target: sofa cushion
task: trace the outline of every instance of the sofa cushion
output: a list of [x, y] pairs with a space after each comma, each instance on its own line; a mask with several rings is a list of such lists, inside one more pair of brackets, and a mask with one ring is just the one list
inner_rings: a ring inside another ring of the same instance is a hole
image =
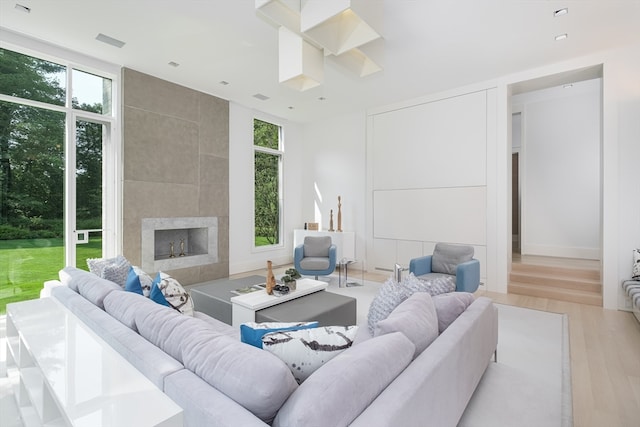
[[115, 291], [118, 292], [122, 291], [121, 287], [115, 283], [106, 279], [102, 279], [92, 274], [87, 272], [87, 275], [79, 276], [78, 274], [77, 288], [79, 293], [86, 299], [101, 309], [104, 309], [104, 298], [110, 293]]
[[474, 252], [474, 247], [463, 245], [457, 245], [442, 243], [437, 243], [434, 249], [432, 258], [431, 271], [435, 273], [440, 273], [454, 275], [456, 274], [456, 268], [458, 264], [469, 261], [473, 258]]
[[259, 348], [262, 348], [262, 337], [267, 334], [274, 332], [294, 331], [296, 330], [314, 328], [318, 327], [318, 321], [314, 321], [312, 322], [247, 322], [240, 325], [240, 331], [241, 341]]
[[142, 336], [163, 350], [177, 360], [184, 364], [182, 357], [185, 340], [191, 336], [196, 336], [204, 332], [213, 332], [211, 327], [201, 320], [189, 316], [185, 316], [174, 309], [157, 304], [152, 308], [136, 313], [135, 322], [139, 332]]
[[107, 295], [104, 299], [104, 308], [106, 312], [126, 326], [138, 333], [138, 329], [135, 320], [137, 315], [141, 315], [144, 313], [148, 313], [156, 308], [157, 304], [141, 295], [136, 293], [128, 292], [122, 292], [116, 293], [114, 292]]
[[[283, 362], [270, 353], [210, 330], [187, 336], [184, 341], [182, 356], [185, 367], [267, 423], [271, 422], [282, 405], [290, 395], [298, 386], [292, 374]], [[193, 318], [182, 316], [187, 319], [198, 320]]]
[[272, 353], [285, 362], [299, 384], [305, 380], [321, 366], [351, 346], [357, 331], [358, 326], [327, 326], [325, 327], [282, 332], [273, 332], [264, 336], [262, 340], [264, 350]]
[[102, 278], [112, 281], [122, 287], [125, 285], [131, 264], [129, 262], [124, 256], [119, 255], [113, 258], [88, 258], [87, 262], [90, 272]]
[[213, 330], [221, 334], [226, 335], [237, 340], [240, 340], [240, 333], [239, 329], [212, 317], [202, 312], [194, 311], [194, 317], [203, 321]]
[[374, 331], [374, 336], [378, 336], [395, 332], [402, 332], [416, 346], [414, 358], [424, 351], [438, 336], [438, 319], [432, 296], [425, 292], [417, 292], [403, 302], [385, 319], [378, 322]]
[[[373, 338], [346, 350], [322, 366], [300, 386], [289, 398], [278, 413], [273, 423], [273, 427], [326, 426], [347, 426], [410, 364], [416, 348], [402, 333], [397, 332]], [[402, 399], [403, 395], [396, 398]]]
[[467, 308], [475, 299], [472, 293], [462, 292], [451, 292], [434, 296], [433, 301], [436, 310], [438, 321], [438, 327], [439, 333], [442, 333], [452, 322], [456, 320], [458, 316], [464, 312]]

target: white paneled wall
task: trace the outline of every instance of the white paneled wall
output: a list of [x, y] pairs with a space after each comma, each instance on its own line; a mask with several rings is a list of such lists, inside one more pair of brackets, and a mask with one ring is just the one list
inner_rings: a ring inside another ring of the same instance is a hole
[[472, 245], [482, 265], [481, 276], [485, 277], [487, 234], [487, 165], [488, 135], [495, 135], [495, 105], [489, 101], [489, 89], [380, 112], [369, 116], [367, 147], [370, 200], [370, 244], [368, 248], [368, 269], [390, 270], [396, 262], [407, 267], [411, 258], [431, 254], [436, 242], [445, 242]]

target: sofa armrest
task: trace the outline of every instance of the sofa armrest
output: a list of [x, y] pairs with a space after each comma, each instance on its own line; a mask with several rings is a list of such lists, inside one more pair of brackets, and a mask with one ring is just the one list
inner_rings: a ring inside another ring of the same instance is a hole
[[428, 255], [421, 257], [411, 259], [409, 267], [409, 271], [415, 275], [413, 276], [419, 276], [425, 274], [431, 273], [431, 269], [432, 255]]
[[457, 265], [456, 270], [456, 291], [461, 292], [468, 292], [473, 293], [478, 289], [480, 282], [480, 263], [476, 258], [471, 260]]

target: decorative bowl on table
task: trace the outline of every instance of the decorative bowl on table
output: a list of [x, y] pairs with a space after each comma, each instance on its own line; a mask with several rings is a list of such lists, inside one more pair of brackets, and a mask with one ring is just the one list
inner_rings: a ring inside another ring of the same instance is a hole
[[273, 289], [273, 295], [276, 296], [281, 296], [286, 295], [290, 292], [290, 288], [289, 287], [285, 285], [281, 285], [277, 284]]

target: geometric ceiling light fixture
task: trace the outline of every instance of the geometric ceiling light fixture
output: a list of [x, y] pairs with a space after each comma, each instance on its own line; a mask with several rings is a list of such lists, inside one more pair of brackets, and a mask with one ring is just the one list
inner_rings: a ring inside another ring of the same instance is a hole
[[291, 88], [301, 91], [305, 91], [321, 84], [324, 79], [324, 55], [322, 50], [314, 46], [295, 33], [284, 27], [279, 27], [279, 82]]
[[381, 20], [381, 14], [372, 14], [374, 3], [366, 0], [255, 0], [255, 8], [259, 15], [278, 29], [279, 67], [279, 82], [297, 90], [304, 91], [317, 86], [324, 81], [324, 56], [360, 77], [365, 77], [383, 69], [358, 47], [383, 38], [362, 17]]
[[350, 0], [334, 0], [328, 1], [302, 0], [300, 15], [300, 31], [334, 55], [338, 55], [382, 37], [352, 9]]

